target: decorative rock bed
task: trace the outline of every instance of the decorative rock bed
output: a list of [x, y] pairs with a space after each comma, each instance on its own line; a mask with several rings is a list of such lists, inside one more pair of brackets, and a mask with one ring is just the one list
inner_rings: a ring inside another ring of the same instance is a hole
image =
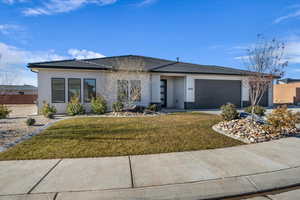
[[220, 133], [241, 141], [247, 143], [255, 143], [267, 141], [281, 138], [290, 136], [294, 136], [298, 133], [296, 128], [294, 128], [289, 130], [285, 130], [284, 133], [268, 133], [264, 128], [265, 125], [255, 122], [251, 122], [251, 120], [249, 119], [236, 119], [238, 120], [224, 121], [223, 121], [219, 123], [214, 126], [213, 127], [214, 130]]

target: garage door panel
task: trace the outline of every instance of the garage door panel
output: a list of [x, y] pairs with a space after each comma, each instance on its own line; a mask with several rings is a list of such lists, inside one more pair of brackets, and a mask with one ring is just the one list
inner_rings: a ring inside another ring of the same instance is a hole
[[228, 103], [229, 102], [234, 104], [238, 107], [240, 107], [241, 103], [241, 81], [235, 80], [208, 80], [196, 79], [195, 82], [195, 103], [198, 108], [218, 108], [224, 104]]

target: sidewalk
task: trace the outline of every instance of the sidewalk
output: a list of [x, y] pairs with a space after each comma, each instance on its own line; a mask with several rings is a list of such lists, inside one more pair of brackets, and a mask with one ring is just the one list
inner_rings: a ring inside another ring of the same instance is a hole
[[122, 199], [126, 200], [139, 199], [203, 199], [224, 197], [252, 193], [296, 185], [300, 184], [300, 138], [287, 138], [270, 142], [240, 146], [222, 149], [149, 155], [117, 157], [70, 159], [38, 160], [14, 161], [0, 161], [0, 199], [10, 200], [23, 199], [29, 200], [42, 199], [68, 200], [93, 199]]

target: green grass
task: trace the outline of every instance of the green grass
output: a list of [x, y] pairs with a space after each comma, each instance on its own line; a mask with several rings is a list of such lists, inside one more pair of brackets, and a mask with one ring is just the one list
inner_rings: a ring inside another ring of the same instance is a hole
[[128, 155], [151, 154], [156, 153], [175, 152], [228, 147], [243, 144], [238, 141], [214, 132], [211, 127], [221, 119], [215, 115], [192, 113], [178, 113], [170, 115], [163, 115], [155, 117], [115, 118], [88, 117], [84, 118], [75, 118], [61, 121], [48, 128], [40, 134], [11, 148], [4, 152], [0, 153], [0, 160], [25, 159], [71, 158], [82, 157], [121, 156]]

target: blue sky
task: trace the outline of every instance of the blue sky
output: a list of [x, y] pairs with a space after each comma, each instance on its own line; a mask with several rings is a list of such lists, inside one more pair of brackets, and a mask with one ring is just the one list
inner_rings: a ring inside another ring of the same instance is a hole
[[286, 70], [286, 77], [300, 78], [300, 0], [164, 0], [0, 0], [0, 52], [1, 56], [0, 65], [0, 73], [13, 74], [14, 82], [32, 84], [36, 84], [36, 75], [26, 68], [26, 63], [38, 61], [74, 58], [90, 58], [94, 57], [135, 54], [175, 60], [179, 56], [181, 61], [243, 68], [244, 64], [238, 57], [245, 55], [245, 49], [255, 42], [257, 34], [261, 34], [270, 39], [275, 38], [286, 42], [286, 56], [289, 61], [289, 66]]

